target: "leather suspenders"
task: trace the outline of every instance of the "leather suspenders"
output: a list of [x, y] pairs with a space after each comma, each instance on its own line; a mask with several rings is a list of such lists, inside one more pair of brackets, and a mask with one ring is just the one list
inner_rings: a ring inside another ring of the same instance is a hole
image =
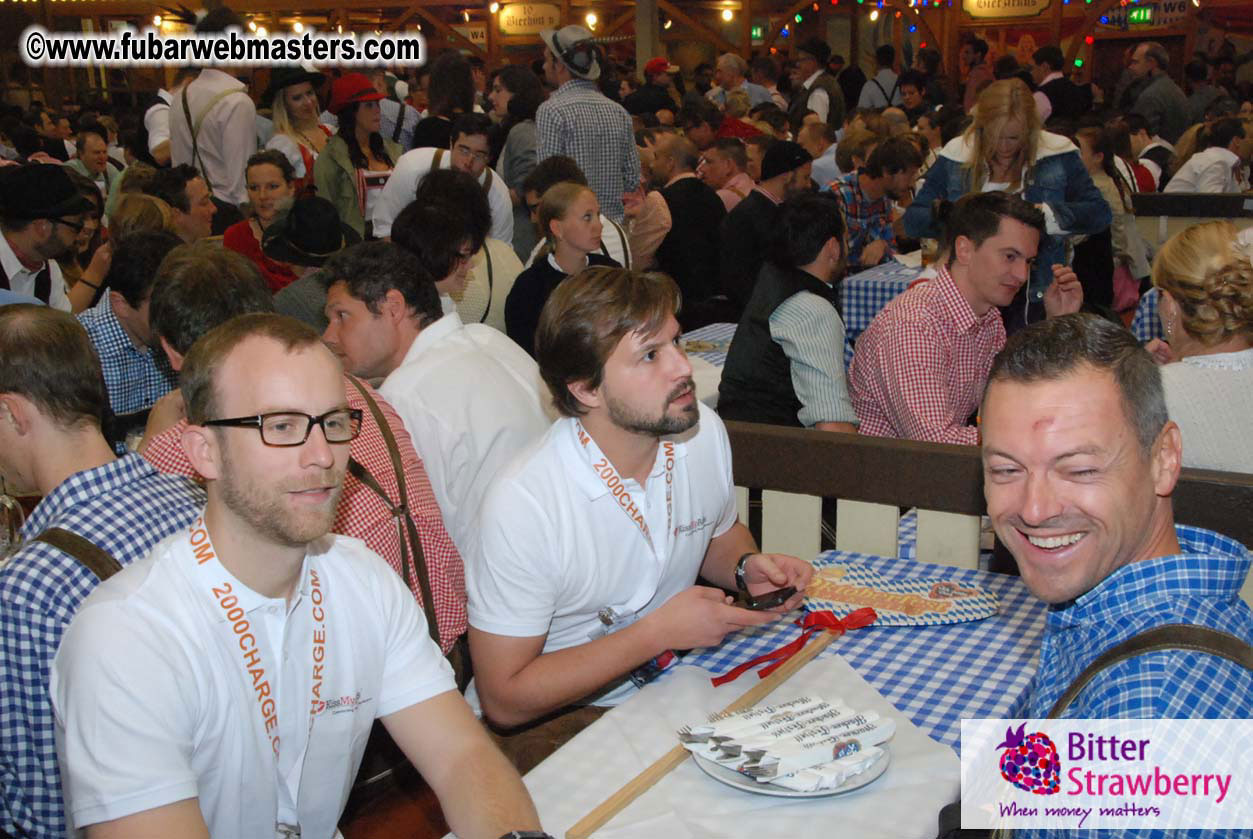
[[[391, 459], [398, 487], [399, 504], [393, 503], [379, 483], [360, 462], [350, 457], [347, 470], [384, 501], [396, 519], [400, 534], [401, 556], [401, 574], [406, 586], [412, 590], [412, 576], [415, 572], [431, 639], [439, 646], [440, 639], [428, 569], [419, 535], [409, 504], [403, 466], [396, 440], [377, 402], [355, 377], [349, 376], [349, 380], [365, 400], [382, 435]], [[409, 551], [412, 550], [412, 571]]]
[[95, 575], [100, 581], [104, 581], [121, 570], [122, 566], [115, 558], [86, 538], [63, 528], [53, 527], [45, 530], [31, 540], [45, 543], [71, 556]]
[[1228, 633], [1195, 625], [1176, 624], [1157, 627], [1138, 634], [1108, 650], [1091, 663], [1061, 695], [1048, 714], [1049, 719], [1058, 718], [1090, 682], [1102, 671], [1122, 661], [1145, 653], [1158, 651], [1189, 650], [1211, 654], [1231, 661], [1253, 671], [1253, 647]]

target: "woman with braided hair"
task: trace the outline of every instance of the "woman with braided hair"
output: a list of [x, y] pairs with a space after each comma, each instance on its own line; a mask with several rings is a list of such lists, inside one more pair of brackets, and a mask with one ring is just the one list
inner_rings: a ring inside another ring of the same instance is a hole
[[1238, 242], [1236, 229], [1226, 220], [1194, 225], [1169, 239], [1154, 259], [1151, 278], [1160, 295], [1159, 310], [1166, 340], [1150, 342], [1148, 348], [1160, 361], [1169, 417], [1181, 426], [1185, 466], [1253, 474], [1253, 441], [1248, 433], [1249, 417], [1253, 415], [1253, 267], [1247, 247]]

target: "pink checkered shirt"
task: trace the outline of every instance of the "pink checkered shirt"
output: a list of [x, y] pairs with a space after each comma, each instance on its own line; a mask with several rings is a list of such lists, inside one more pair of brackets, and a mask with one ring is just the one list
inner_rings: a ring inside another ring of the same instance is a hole
[[[441, 648], [446, 654], [468, 626], [463, 562], [445, 526], [426, 472], [400, 417], [381, 395], [362, 382], [380, 407], [397, 442], [406, 478], [407, 495], [429, 572]], [[401, 567], [401, 540], [399, 524], [381, 498], [348, 473], [332, 528], [333, 532], [361, 539], [399, 574]], [[345, 377], [345, 389], [349, 406], [363, 411], [362, 429], [350, 447], [350, 455], [365, 467], [392, 500], [400, 500], [390, 453], [368, 405], [354, 386]], [[159, 471], [200, 479], [183, 451], [181, 440], [185, 420], [154, 438], [142, 454]], [[422, 603], [416, 574], [411, 575], [411, 588], [417, 602]]]
[[978, 407], [994, 357], [1005, 345], [1006, 335], [1000, 312], [994, 307], [978, 318], [944, 267], [940, 268], [936, 278], [911, 288], [889, 302], [857, 340], [849, 375], [850, 392], [862, 434], [935, 442], [978, 445], [978, 429], [966, 423]]

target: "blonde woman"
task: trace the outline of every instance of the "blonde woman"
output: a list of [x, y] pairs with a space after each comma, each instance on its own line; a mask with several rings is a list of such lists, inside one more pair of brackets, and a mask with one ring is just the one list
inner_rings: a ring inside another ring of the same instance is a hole
[[1167, 340], [1154, 340], [1147, 347], [1161, 363], [1168, 414], [1182, 429], [1185, 466], [1253, 474], [1253, 440], [1248, 433], [1253, 412], [1253, 264], [1247, 251], [1238, 244], [1236, 230], [1229, 222], [1217, 221], [1192, 226], [1169, 239], [1154, 259], [1151, 278], [1159, 293], [1159, 313]]
[[1112, 220], [1110, 208], [1089, 175], [1075, 144], [1065, 137], [1042, 130], [1031, 90], [1017, 78], [994, 82], [979, 94], [974, 119], [967, 131], [944, 145], [903, 220], [907, 236], [922, 238], [940, 238], [940, 230], [932, 216], [932, 203], [937, 199], [953, 201], [968, 193], [1000, 190], [1017, 194], [1043, 209], [1049, 236], [1041, 242], [1029, 282], [1006, 313], [1006, 328], [1012, 332], [1027, 322], [1043, 317], [1043, 294], [1053, 279], [1052, 265], [1066, 263], [1064, 234], [1097, 234], [1109, 228]]
[[538, 226], [547, 243], [545, 250], [529, 267], [518, 275], [505, 303], [505, 322], [507, 334], [530, 354], [534, 355], [534, 338], [541, 311], [550, 294], [562, 280], [591, 266], [620, 267], [616, 261], [599, 253], [602, 230], [599, 205], [595, 194], [587, 186], [563, 181], [551, 187], [542, 196], [538, 210]]
[[313, 164], [333, 133], [331, 127], [319, 122], [320, 108], [316, 91], [325, 80], [325, 75], [296, 67], [276, 67], [271, 71], [270, 82], [261, 100], [271, 105], [274, 133], [264, 148], [279, 151], [288, 159], [295, 174], [293, 185], [296, 195], [301, 194], [313, 187]]

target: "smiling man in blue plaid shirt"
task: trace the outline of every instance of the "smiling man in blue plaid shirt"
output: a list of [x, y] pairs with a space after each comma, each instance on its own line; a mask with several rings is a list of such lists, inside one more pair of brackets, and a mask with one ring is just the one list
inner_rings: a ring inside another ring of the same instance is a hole
[[[1036, 323], [1012, 338], [993, 364], [981, 414], [986, 497], [996, 533], [1015, 556], [1024, 582], [1035, 595], [1051, 604], [1038, 672], [1023, 717], [1043, 717], [1074, 678], [1103, 651], [1149, 628], [1166, 624], [1195, 624], [1222, 630], [1246, 642], [1253, 640], [1253, 611], [1238, 597], [1251, 561], [1245, 547], [1211, 531], [1174, 524], [1171, 497], [1182, 463], [1180, 430], [1167, 416], [1159, 371], [1146, 351], [1124, 329], [1092, 315], [1075, 314]], [[1073, 718], [1253, 717], [1253, 674], [1233, 663], [1203, 653], [1170, 651], [1141, 655], [1102, 672], [1063, 714]]]
[[[1092, 315], [1075, 314], [1035, 323], [1013, 337], [993, 364], [982, 408], [983, 458], [988, 509], [998, 536], [1013, 553], [1028, 589], [1050, 604], [1037, 674], [1024, 702], [1010, 717], [1043, 718], [1075, 678], [1106, 650], [1148, 629], [1176, 623], [1220, 630], [1248, 644], [1253, 638], [1253, 612], [1238, 596], [1250, 566], [1249, 552], [1234, 540], [1206, 530], [1174, 524], [1171, 497], [1181, 467], [1181, 433], [1167, 415], [1159, 371], [1148, 353], [1123, 328]], [[1253, 673], [1228, 660], [1202, 652], [1169, 649], [1131, 657], [1100, 672], [1062, 713], [1065, 718], [1253, 718]]]
[[148, 306], [157, 269], [166, 254], [182, 242], [170, 232], [136, 232], [116, 243], [106, 281], [108, 288], [95, 307], [78, 315], [79, 321], [86, 330], [99, 357], [112, 410], [119, 416], [146, 410], [175, 386], [176, 378], [163, 352], [153, 352], [148, 319]]
[[623, 194], [640, 189], [641, 170], [630, 116], [624, 108], [601, 93], [595, 82], [600, 77], [602, 57], [590, 31], [572, 24], [556, 31], [546, 30], [540, 34], [546, 46], [544, 57], [544, 76], [558, 88], [536, 111], [537, 163], [558, 154], [573, 158], [587, 178], [588, 185], [596, 195], [603, 214], [619, 224], [624, 220]]
[[24, 544], [0, 569], [0, 835], [60, 839], [67, 834], [54, 739], [54, 722], [48, 694], [49, 669], [64, 630], [80, 604], [99, 582], [98, 576], [66, 552], [34, 538], [51, 528], [62, 528], [93, 543], [123, 566], [145, 556], [159, 540], [191, 524], [204, 502], [204, 493], [185, 478], [161, 475], [136, 454], [117, 459], [100, 431], [107, 400], [101, 369], [86, 334], [69, 314], [36, 305], [0, 307], [0, 471], [8, 482], [44, 496], [22, 529]]

